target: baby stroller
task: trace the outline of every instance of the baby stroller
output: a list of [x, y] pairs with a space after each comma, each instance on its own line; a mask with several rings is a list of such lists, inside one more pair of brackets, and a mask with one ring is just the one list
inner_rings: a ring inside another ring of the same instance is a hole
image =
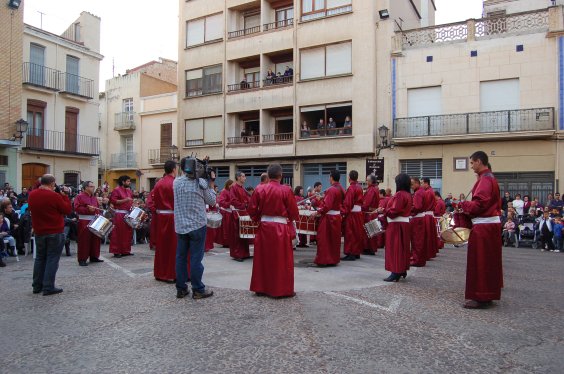
[[538, 245], [538, 236], [535, 219], [532, 217], [524, 217], [519, 227], [518, 242], [518, 247], [525, 246], [530, 246], [534, 249], [536, 249]]

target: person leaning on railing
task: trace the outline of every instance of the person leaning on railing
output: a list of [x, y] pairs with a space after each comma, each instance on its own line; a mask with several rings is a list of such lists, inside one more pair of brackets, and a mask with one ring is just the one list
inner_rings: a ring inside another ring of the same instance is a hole
[[307, 121], [304, 120], [302, 124], [300, 129], [301, 133], [301, 138], [309, 138], [310, 136], [310, 128], [308, 125]]

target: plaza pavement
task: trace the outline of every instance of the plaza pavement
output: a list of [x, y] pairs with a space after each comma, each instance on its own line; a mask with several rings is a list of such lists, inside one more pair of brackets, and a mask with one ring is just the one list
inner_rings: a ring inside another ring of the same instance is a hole
[[78, 267], [75, 256], [62, 258], [56, 284], [64, 288], [63, 294], [46, 297], [31, 293], [32, 258], [23, 256], [18, 264], [10, 257], [7, 267], [0, 269], [0, 373], [453, 373], [564, 373], [564, 253], [541, 252], [527, 248], [504, 248], [505, 285], [501, 301], [488, 310], [467, 310], [462, 308], [465, 273], [465, 248], [446, 248], [424, 268], [412, 269], [405, 281], [389, 284], [381, 281], [385, 277], [383, 252], [332, 268], [320, 269], [307, 267], [314, 257], [315, 247], [295, 251], [296, 298], [280, 300], [254, 296], [248, 289], [252, 262], [233, 262], [223, 248], [216, 248], [205, 257], [204, 281], [216, 294], [206, 300], [176, 299], [174, 285], [157, 282], [152, 275], [153, 254], [146, 245], [135, 245], [135, 256], [118, 259], [111, 257], [103, 245], [103, 255], [107, 262]]

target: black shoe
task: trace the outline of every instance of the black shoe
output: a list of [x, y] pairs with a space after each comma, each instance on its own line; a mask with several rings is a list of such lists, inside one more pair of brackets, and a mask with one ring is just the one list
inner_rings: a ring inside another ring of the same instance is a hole
[[392, 272], [388, 278], [382, 279], [386, 282], [398, 282], [401, 276], [400, 274], [394, 273]]
[[343, 261], [354, 261], [356, 260], [356, 256], [352, 255], [347, 255], [343, 257], [340, 259]]
[[213, 291], [206, 290], [203, 292], [201, 292], [193, 291], [192, 299], [202, 299], [207, 298], [213, 296]]
[[124, 255], [120, 254], [114, 254], [114, 257], [116, 258], [120, 258]]
[[123, 254], [121, 255], [125, 257], [126, 256], [134, 256], [134, 253], [130, 253], [132, 252]]
[[11, 257], [15, 257], [16, 255], [16, 254], [13, 247], [9, 247], [7, 250], [8, 255]]
[[79, 261], [78, 264], [79, 262], [79, 266], [88, 266], [88, 263], [85, 261]]
[[49, 291], [43, 291], [43, 296], [47, 296], [62, 293], [63, 291], [63, 289], [61, 288], [54, 288], [53, 290]]
[[235, 261], [239, 262], [243, 262], [245, 260], [241, 258], [234, 258]]
[[400, 276], [401, 277], [403, 277], [405, 279], [407, 276], [407, 272], [403, 272], [405, 273], [401, 273]]
[[362, 254], [367, 255], [375, 256], [376, 254], [376, 253], [370, 250], [364, 250], [362, 253]]
[[42, 292], [42, 289], [33, 289], [33, 294], [38, 294]]
[[66, 242], [65, 245], [65, 253], [67, 257], [70, 257], [71, 256], [70, 249], [70, 242]]
[[177, 295], [176, 297], [180, 299], [185, 297], [189, 295], [190, 291], [187, 289], [178, 289], [177, 291]]
[[358, 255], [353, 256], [356, 258], [354, 259], [360, 259], [360, 257], [362, 256]]
[[17, 249], [18, 256], [19, 255], [25, 255], [25, 251], [22, 249]]
[[4, 262], [2, 258], [0, 258], [0, 267], [6, 267], [6, 263]]
[[100, 263], [105, 261], [98, 258], [92, 257], [90, 259], [91, 264], [92, 263]]
[[297, 247], [302, 248], [308, 248], [310, 247], [306, 244], [298, 244]]

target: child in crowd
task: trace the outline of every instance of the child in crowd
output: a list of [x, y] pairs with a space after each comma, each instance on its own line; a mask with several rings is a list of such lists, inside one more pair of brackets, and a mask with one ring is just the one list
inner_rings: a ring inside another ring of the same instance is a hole
[[9, 242], [8, 243], [8, 248], [7, 246], [9, 256], [16, 256], [16, 251], [15, 247], [16, 245], [14, 237], [10, 235], [10, 229], [9, 225], [2, 212], [0, 212], [0, 240]]
[[502, 235], [504, 246], [507, 246], [510, 242], [514, 243], [515, 233], [515, 224], [512, 217], [508, 216], [506, 223], [504, 225]]
[[553, 238], [555, 246], [555, 252], [561, 252], [563, 249], [564, 223], [563, 225], [562, 221], [562, 217], [558, 216], [557, 216], [554, 221], [553, 230]]

